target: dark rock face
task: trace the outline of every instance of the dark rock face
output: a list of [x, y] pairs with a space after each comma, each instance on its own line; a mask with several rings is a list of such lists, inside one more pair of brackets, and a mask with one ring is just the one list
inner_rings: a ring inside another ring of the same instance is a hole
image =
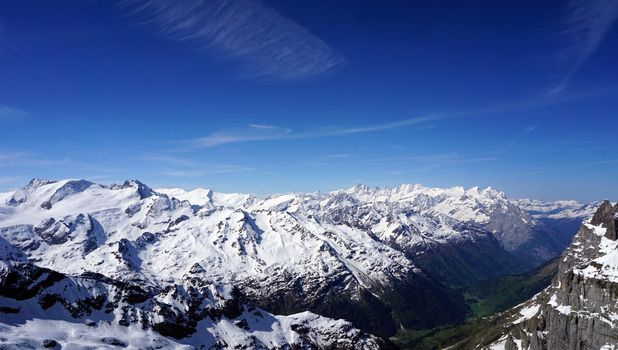
[[34, 178], [35, 179], [31, 179], [27, 186], [29, 188], [37, 188], [44, 185], [51, 184], [56, 182], [58, 181], [46, 179], [42, 179]]
[[127, 180], [121, 185], [115, 184], [110, 186], [111, 189], [123, 189], [128, 188], [135, 187], [140, 199], [151, 197], [155, 192], [149, 187], [141, 182], [137, 180]]
[[27, 197], [22, 191], [20, 192], [16, 192], [11, 198], [7, 200], [6, 204], [9, 206], [14, 207], [18, 206], [23, 203], [27, 202]]
[[[90, 319], [103, 311], [112, 318], [102, 322], [113, 322], [126, 327], [136, 324], [145, 329], [151, 329], [164, 336], [179, 340], [207, 330], [199, 328], [200, 321], [208, 319], [212, 322], [217, 322], [225, 318], [240, 329], [250, 334], [256, 321], [273, 322], [273, 316], [250, 305], [238, 288], [231, 291], [231, 299], [222, 299], [211, 285], [198, 277], [187, 275], [180, 284], [169, 286], [161, 290], [144, 290], [138, 286], [115, 280], [96, 273], [88, 273], [75, 277], [71, 277], [27, 263], [12, 262], [0, 269], [0, 296], [22, 302], [34, 301], [44, 312], [54, 306], [64, 308], [77, 323], [83, 323], [90, 327], [97, 327], [98, 323]], [[354, 329], [350, 323], [338, 323], [336, 327], [316, 328], [306, 323], [301, 323], [290, 329], [298, 334], [298, 340], [284, 348], [297, 349], [316, 349], [327, 342], [330, 349], [356, 349], [355, 344], [363, 344], [362, 349], [374, 350], [391, 348], [388, 343]], [[130, 344], [124, 339], [106, 336], [98, 339], [102, 347], [128, 348]], [[59, 349], [60, 345], [55, 339], [43, 339], [38, 347], [44, 348]], [[16, 315], [22, 312], [21, 308], [1, 307], [0, 315]], [[250, 348], [269, 348], [257, 338], [247, 335], [247, 339], [252, 339]], [[228, 349], [228, 344], [221, 338], [212, 349]], [[251, 322], [247, 321], [247, 314], [254, 318]], [[27, 310], [34, 311], [34, 306], [28, 305]], [[187, 305], [179, 310], [176, 305]], [[202, 268], [194, 268], [197, 274]], [[0, 337], [0, 349], [3, 341]], [[0, 317], [2, 323], [5, 317]]]
[[117, 347], [125, 348], [127, 347], [127, 343], [119, 339], [111, 337], [105, 337], [101, 339], [102, 344], [103, 343]]
[[51, 339], [45, 339], [42, 344], [44, 348], [49, 348], [54, 349], [59, 348], [59, 345], [55, 340]]
[[614, 240], [618, 239], [618, 235], [617, 226], [618, 220], [616, 217], [617, 210], [613, 207], [609, 201], [604, 201], [598, 210], [594, 215], [590, 223], [593, 225], [603, 227], [607, 229], [605, 237], [609, 239]]
[[502, 329], [501, 333], [492, 333], [480, 342], [478, 347], [483, 348], [492, 344], [513, 350], [518, 349], [565, 349], [574, 350], [613, 349], [618, 343], [618, 277], [615, 251], [618, 247], [616, 243], [616, 210], [607, 200], [600, 207], [589, 222], [584, 222], [568, 250], [560, 258], [559, 271], [551, 286], [527, 302], [494, 318], [492, 322]]

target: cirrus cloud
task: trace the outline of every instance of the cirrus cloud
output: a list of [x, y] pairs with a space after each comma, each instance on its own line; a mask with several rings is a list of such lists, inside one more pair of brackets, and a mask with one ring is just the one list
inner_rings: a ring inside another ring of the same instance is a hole
[[209, 48], [228, 56], [242, 60], [246, 65], [250, 77], [285, 80], [296, 80], [308, 78], [330, 71], [342, 65], [345, 61], [343, 56], [305, 28], [280, 14], [276, 11], [258, 0], [123, 0], [120, 4], [121, 9], [128, 10], [129, 14], [144, 17], [143, 24], [153, 27], [165, 37], [171, 40], [192, 43], [201, 48]]
[[583, 65], [596, 51], [602, 42], [609, 30], [611, 29], [618, 18], [618, 1], [612, 0], [571, 0], [568, 5], [567, 13], [563, 20], [562, 29], [559, 34], [564, 45], [558, 54], [558, 60], [568, 69], [556, 86], [550, 90], [550, 94], [557, 94], [563, 91], [568, 85], [570, 81]]

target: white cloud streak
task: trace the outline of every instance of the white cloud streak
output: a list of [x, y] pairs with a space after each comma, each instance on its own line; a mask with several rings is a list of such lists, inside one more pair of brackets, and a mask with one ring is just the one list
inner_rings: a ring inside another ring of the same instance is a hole
[[167, 154], [153, 153], [148, 153], [138, 158], [150, 162], [165, 164], [164, 170], [160, 172], [160, 174], [171, 177], [188, 178], [195, 178], [218, 174], [254, 171], [254, 168], [231, 164], [225, 164], [188, 159]]
[[562, 40], [566, 43], [563, 49], [559, 53], [559, 62], [569, 67], [567, 72], [556, 86], [550, 90], [550, 94], [558, 94], [566, 88], [573, 77], [581, 67], [594, 53], [602, 42], [607, 32], [611, 29], [618, 17], [618, 1], [614, 0], [571, 0], [568, 6], [567, 14], [563, 21], [563, 29], [560, 33]]
[[2, 184], [12, 183], [16, 182], [19, 178], [15, 177], [12, 177], [0, 176], [0, 184], [4, 185]]
[[210, 175], [233, 173], [246, 172], [256, 170], [253, 168], [245, 167], [241, 166], [225, 164], [219, 164], [217, 165], [209, 165], [205, 166], [203, 170], [173, 170], [163, 171], [161, 174], [166, 176], [175, 177], [189, 178], [202, 177]]
[[172, 40], [192, 43], [201, 48], [209, 48], [226, 56], [240, 59], [247, 64], [250, 77], [263, 79], [296, 80], [309, 78], [332, 70], [342, 65], [345, 61], [343, 57], [319, 38], [300, 25], [285, 17], [258, 0], [122, 0], [119, 7], [132, 15], [145, 17], [143, 23], [155, 28], [165, 37]]
[[53, 159], [39, 158], [32, 154], [28, 152], [13, 152], [9, 153], [0, 153], [0, 168], [13, 167], [47, 166], [63, 164], [67, 163], [69, 161], [68, 158], [58, 159]]
[[[351, 159], [347, 160], [325, 159], [318, 161], [297, 163], [295, 166], [306, 167], [320, 167], [337, 165], [340, 166], [364, 166], [374, 164], [378, 164], [382, 167], [388, 166], [393, 167], [408, 167], [417, 166], [421, 170], [428, 170], [451, 166], [490, 162], [496, 161], [501, 159], [498, 155], [494, 154], [486, 155], [463, 155], [456, 152], [420, 155], [406, 155], [387, 157], [363, 159]], [[403, 171], [398, 169], [396, 172]]]
[[[225, 129], [214, 132], [204, 137], [186, 141], [176, 141], [187, 145], [193, 149], [214, 147], [229, 144], [262, 141], [320, 138], [354, 134], [375, 132], [412, 126], [414, 130], [423, 130], [435, 128], [435, 122], [453, 119], [488, 117], [493, 114], [521, 111], [550, 106], [601, 95], [615, 94], [615, 89], [608, 90], [594, 90], [578, 94], [564, 94], [557, 96], [545, 96], [500, 104], [477, 110], [460, 111], [448, 113], [435, 113], [429, 116], [419, 117], [384, 123], [365, 126], [331, 128], [316, 130], [294, 130], [290, 128], [272, 125], [256, 124], [249, 124], [241, 128]], [[524, 129], [520, 138], [536, 130], [539, 125], [535, 124]]]
[[303, 139], [338, 136], [374, 132], [410, 126], [419, 125], [429, 121], [434, 121], [443, 118], [439, 117], [417, 117], [398, 121], [359, 127], [335, 128], [313, 131], [306, 131], [296, 132], [292, 129], [278, 126], [268, 126], [251, 124], [243, 128], [223, 130], [215, 132], [205, 137], [193, 140], [189, 143], [194, 147], [199, 148], [204, 148], [218, 146], [226, 144], [260, 141], [298, 139]]
[[0, 104], [0, 121], [6, 120], [5, 121], [17, 120], [22, 118], [28, 114], [28, 112], [24, 111], [24, 110]]
[[153, 162], [164, 163], [180, 166], [193, 166], [197, 163], [192, 160], [171, 155], [166, 154], [152, 153], [141, 155], [140, 159]]

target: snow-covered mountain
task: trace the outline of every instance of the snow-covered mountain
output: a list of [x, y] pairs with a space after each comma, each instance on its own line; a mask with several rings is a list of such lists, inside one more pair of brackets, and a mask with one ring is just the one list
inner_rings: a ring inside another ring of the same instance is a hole
[[205, 283], [199, 276], [200, 271], [198, 267], [179, 278], [175, 284], [159, 289], [130, 284], [94, 273], [85, 273], [78, 276], [69, 276], [22, 261], [18, 256], [7, 254], [12, 248], [5, 240], [0, 239], [1, 258], [0, 264], [0, 349], [44, 348], [107, 349], [125, 348], [134, 349], [224, 349], [228, 348], [247, 349], [320, 348], [345, 349], [379, 349], [387, 347], [383, 341], [360, 331], [344, 320], [333, 320], [307, 312], [286, 316], [276, 316], [248, 304], [234, 288]]
[[[303, 193], [260, 197], [244, 194], [223, 194], [208, 190], [152, 189], [138, 181], [128, 181], [121, 185], [106, 186], [83, 180], [34, 180], [21, 190], [0, 194], [0, 236], [6, 243], [3, 249], [5, 260], [31, 264], [36, 269], [47, 269], [73, 280], [89, 276], [104, 276], [105, 281], [139, 286], [149, 293], [149, 303], [173, 290], [174, 298], [164, 299], [174, 310], [165, 319], [175, 327], [186, 324], [176, 312], [186, 307], [179, 304], [178, 297], [187, 297], [185, 279], [190, 276], [214, 288], [235, 288], [246, 301], [273, 314], [292, 314], [308, 310], [324, 316], [351, 320], [355, 326], [382, 336], [392, 335], [399, 328], [426, 328], [463, 321], [467, 310], [460, 297], [444, 286], [489, 278], [520, 269], [521, 260], [542, 261], [558, 253], [552, 237], [541, 223], [507, 199], [503, 193], [491, 189], [463, 188], [440, 189], [409, 185], [388, 189], [359, 186], [329, 193]], [[130, 312], [149, 315], [161, 311], [140, 306]], [[88, 295], [105, 295], [108, 301], [116, 292], [84, 292]], [[145, 324], [156, 331], [155, 323], [149, 321]], [[151, 319], [147, 316], [133, 320]], [[95, 287], [99, 291], [109, 287]]]
[[618, 207], [605, 200], [599, 207], [593, 216], [584, 222], [572, 243], [561, 257], [558, 274], [549, 287], [528, 301], [496, 317], [490, 323], [497, 326], [493, 329], [483, 331], [479, 348], [516, 350], [525, 349], [614, 349], [618, 342]]
[[572, 200], [550, 201], [544, 202], [544, 201], [525, 199], [512, 200], [516, 205], [525, 210], [538, 221], [543, 223], [554, 239], [558, 243], [558, 247], [563, 250], [570, 244], [574, 234], [585, 219], [589, 219], [596, 211], [602, 202], [598, 201], [585, 204]]
[[514, 199], [512, 202], [530, 213], [535, 218], [540, 219], [544, 218], [559, 219], [577, 218], [582, 219], [591, 217], [602, 203], [601, 201], [584, 204], [574, 200], [543, 201], [528, 199]]
[[424, 216], [432, 216], [456, 221], [478, 229], [491, 232], [506, 250], [521, 258], [521, 262], [531, 262], [535, 264], [546, 260], [560, 253], [555, 249], [552, 237], [548, 235], [542, 224], [532, 218], [528, 213], [509, 201], [504, 193], [491, 188], [481, 189], [474, 187], [467, 189], [460, 187], [455, 187], [446, 189], [436, 188], [427, 188], [420, 185], [403, 185], [393, 189], [370, 188], [363, 186], [356, 186], [351, 189], [343, 191], [369, 203], [376, 203], [395, 202]]
[[[79, 346], [101, 348], [127, 347], [136, 349], [153, 348], [292, 348], [377, 349], [386, 346], [381, 340], [361, 332], [346, 321], [330, 319], [306, 312], [279, 317], [253, 306], [243, 293], [267, 287], [268, 283], [257, 279], [273, 275], [272, 283], [281, 283], [282, 271], [290, 274], [298, 259], [314, 259], [315, 269], [306, 271], [305, 279], [316, 278], [317, 268], [324, 282], [344, 274], [342, 262], [337, 263], [333, 255], [321, 254], [318, 246], [298, 246], [292, 239], [282, 244], [290, 244], [289, 250], [260, 233], [244, 212], [234, 210], [223, 213], [205, 213], [187, 203], [158, 194], [139, 182], [128, 182], [119, 186], [104, 186], [81, 180], [33, 181], [22, 190], [2, 195], [0, 242], [0, 344], [4, 348]], [[387, 263], [397, 264], [397, 257], [386, 252], [384, 256]], [[256, 241], [266, 242], [259, 258], [256, 253]], [[196, 219], [196, 226], [207, 225], [204, 231], [185, 225]], [[404, 271], [411, 266], [391, 266]], [[213, 223], [201, 219], [212, 216]], [[266, 262], [269, 254], [277, 258]]]
[[[326, 217], [334, 213], [345, 214], [346, 218], [344, 224], [370, 230], [399, 249], [428, 242], [427, 237], [433, 243], [469, 242], [474, 239], [478, 241], [489, 231], [503, 248], [529, 267], [543, 262], [560, 253], [564, 247], [555, 240], [556, 233], [519, 206], [519, 201], [510, 201], [504, 193], [490, 188], [485, 189], [456, 187], [444, 189], [405, 184], [395, 188], [373, 188], [362, 185], [329, 193], [295, 194], [277, 195], [261, 198], [240, 194], [224, 194], [202, 189], [187, 192], [179, 189], [159, 189], [159, 191], [198, 205], [241, 207], [249, 211], [259, 209], [292, 212], [305, 216]], [[422, 232], [424, 236], [401, 237], [396, 231], [402, 227], [412, 227], [417, 231]], [[486, 242], [489, 247], [496, 243]], [[469, 231], [462, 235], [461, 229]], [[571, 217], [565, 212], [564, 217]]]

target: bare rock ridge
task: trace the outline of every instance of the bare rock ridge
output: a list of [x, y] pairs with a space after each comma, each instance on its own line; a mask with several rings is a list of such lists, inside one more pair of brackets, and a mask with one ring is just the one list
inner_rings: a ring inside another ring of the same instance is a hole
[[606, 229], [605, 237], [609, 239], [614, 240], [618, 239], [617, 234], [617, 226], [618, 219], [616, 218], [616, 214], [618, 211], [618, 204], [613, 207], [609, 201], [604, 201], [592, 218], [590, 224], [595, 226], [599, 226]]
[[618, 205], [614, 206], [608, 201], [604, 201], [590, 220], [584, 222], [571, 244], [561, 257], [558, 274], [550, 286], [530, 300], [496, 317], [492, 323], [497, 325], [490, 331], [485, 332], [482, 340], [477, 343], [477, 348], [514, 350], [519, 349], [568, 349], [577, 350], [600, 349], [614, 349], [618, 343], [618, 244], [616, 228], [616, 220], [618, 213]]

